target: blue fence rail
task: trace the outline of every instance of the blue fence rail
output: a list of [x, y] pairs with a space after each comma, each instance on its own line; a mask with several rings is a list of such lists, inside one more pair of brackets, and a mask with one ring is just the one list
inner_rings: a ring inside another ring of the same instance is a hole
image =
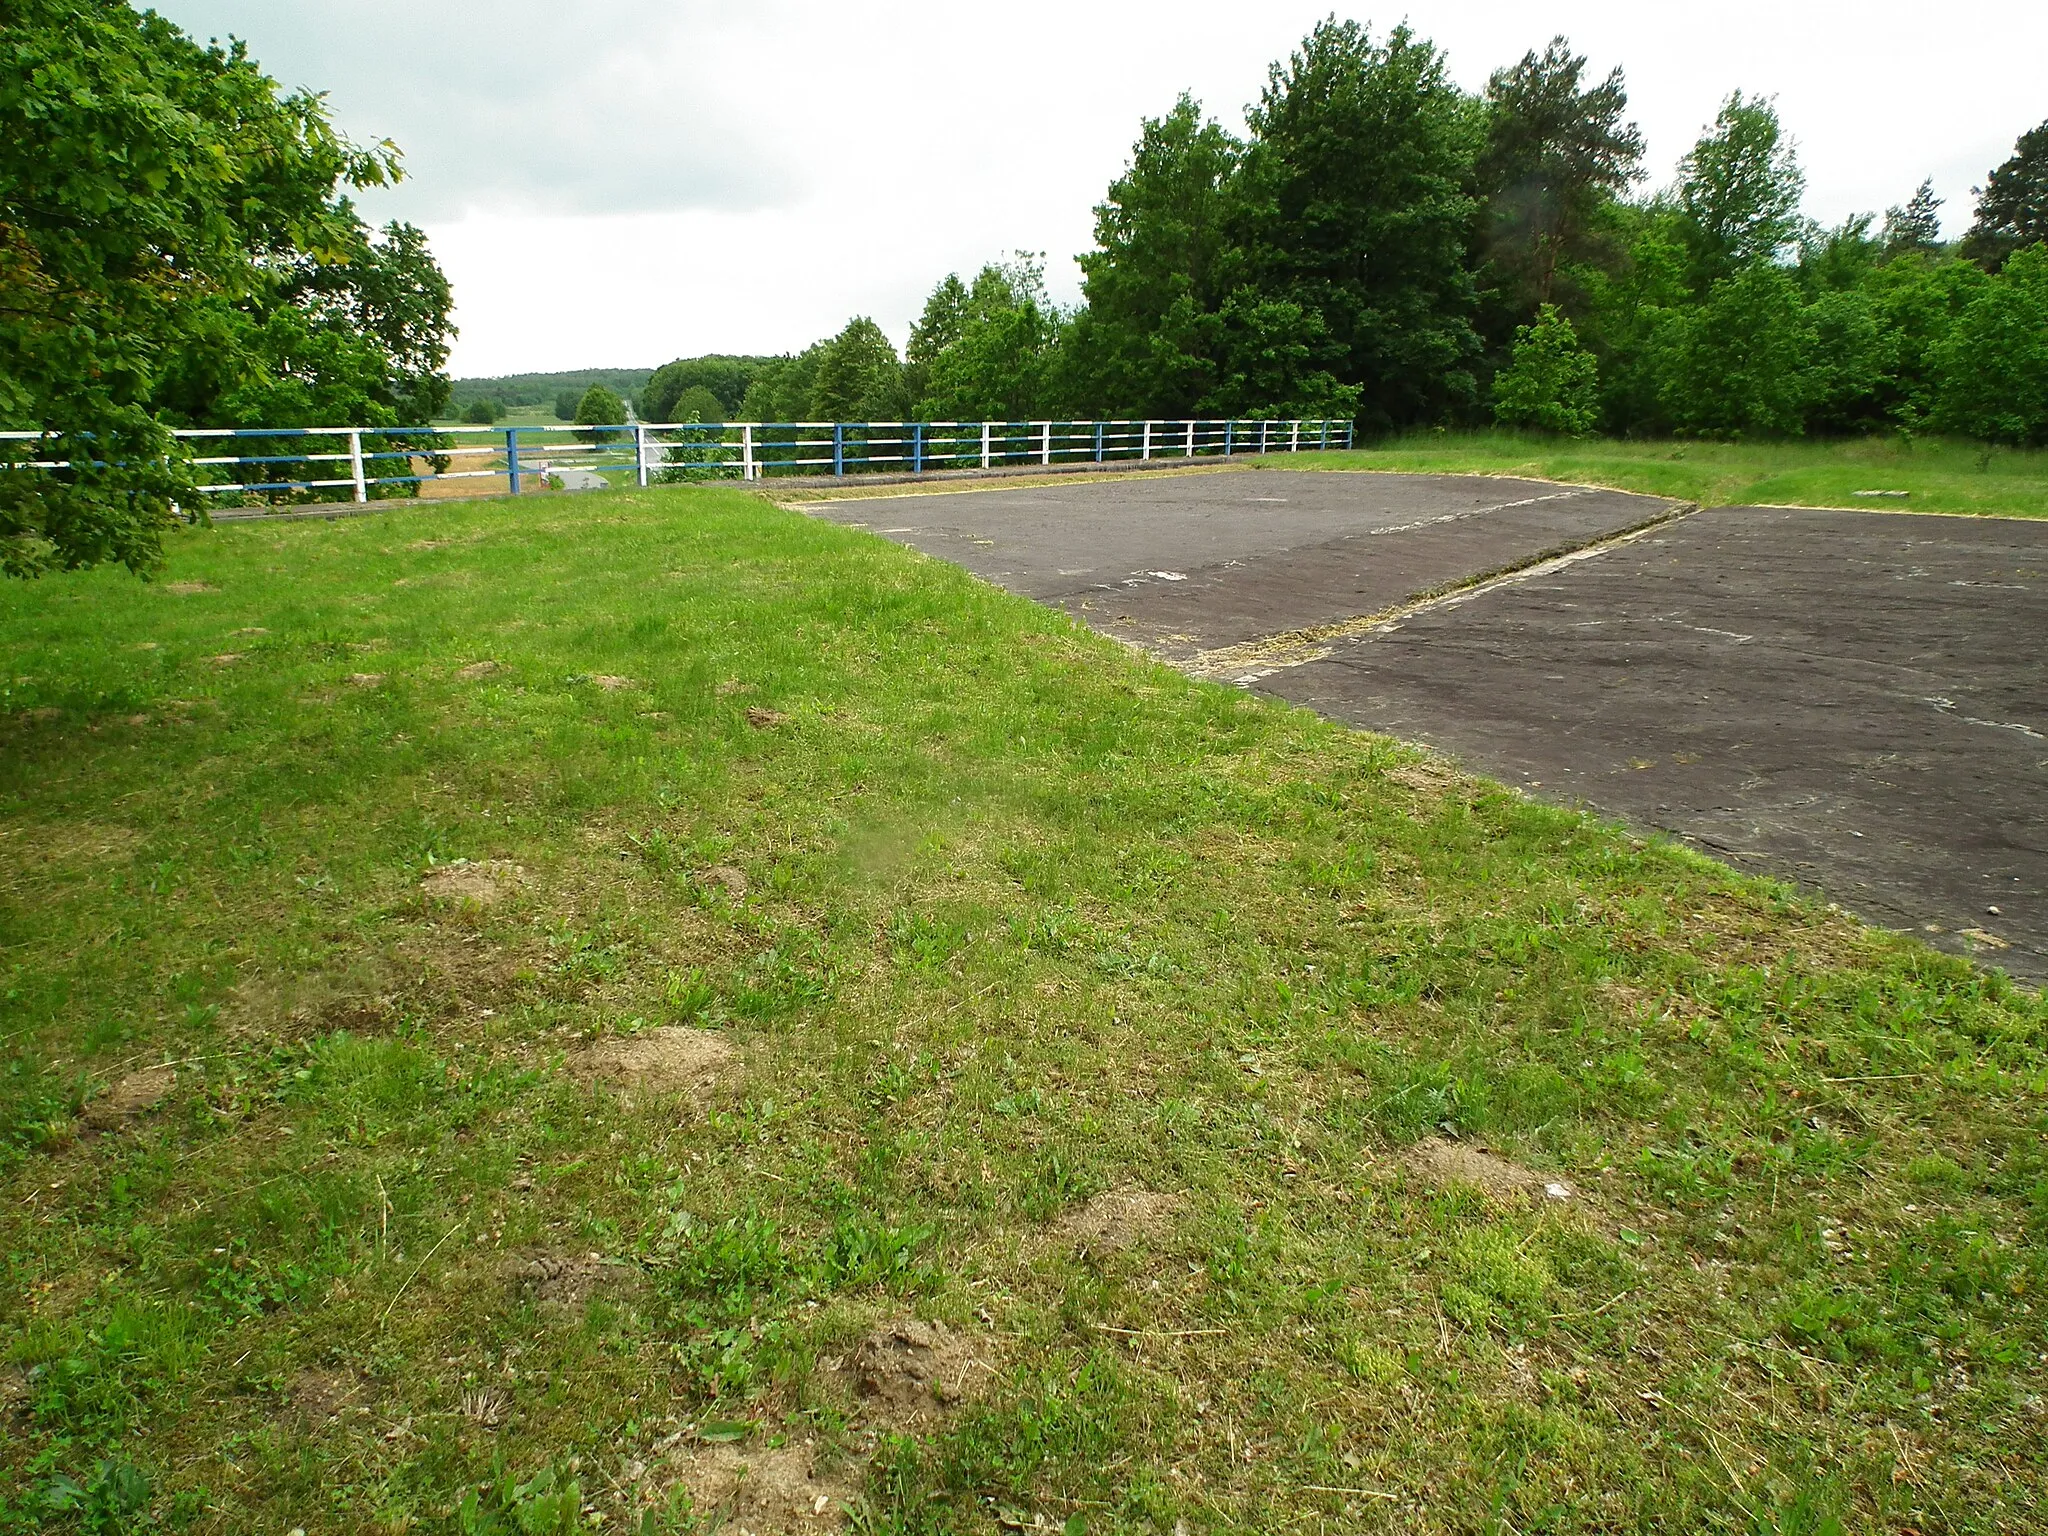
[[[1352, 447], [1354, 438], [1349, 420], [1215, 420], [957, 422], [625, 423], [610, 427], [226, 428], [180, 430], [208, 496], [221, 506], [348, 500], [359, 502], [422, 495], [483, 495], [711, 479], [758, 480], [772, 476], [942, 473], [1019, 467], [1250, 456]], [[63, 470], [66, 460], [0, 456], [15, 467]], [[50, 441], [33, 432], [4, 432], [0, 441], [35, 445]]]

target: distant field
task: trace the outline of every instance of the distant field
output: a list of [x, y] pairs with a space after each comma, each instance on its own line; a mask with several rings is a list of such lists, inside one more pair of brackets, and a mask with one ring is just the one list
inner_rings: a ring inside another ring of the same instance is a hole
[[1153, 665], [1060, 616], [888, 542], [716, 487], [395, 509], [373, 517], [185, 532], [157, 585], [109, 572], [0, 585], [0, 1531], [570, 1532], [588, 1502], [607, 1531], [1196, 1532], [2027, 1531], [2048, 1522], [2048, 1018], [2039, 995], [1694, 856], [1455, 773], [1415, 750]]
[[[1300, 461], [1304, 467], [1493, 473], [1588, 483], [1699, 502], [1703, 505], [1769, 504], [2048, 517], [2048, 453], [1926, 439], [1904, 448], [1893, 440], [1744, 444], [1548, 439], [1509, 433], [1430, 433], [1409, 436], [1354, 452], [1322, 454]], [[1906, 497], [1858, 497], [1854, 492], [1904, 489]]]

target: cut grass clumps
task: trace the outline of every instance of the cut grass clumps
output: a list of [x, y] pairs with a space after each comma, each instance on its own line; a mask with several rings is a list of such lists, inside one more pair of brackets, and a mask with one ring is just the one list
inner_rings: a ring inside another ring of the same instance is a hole
[[1699, 858], [1462, 776], [1410, 749], [1170, 673], [932, 560], [724, 488], [680, 488], [584, 503], [486, 504], [181, 535], [164, 584], [86, 573], [0, 590], [0, 1178], [0, 1531], [747, 1530], [2026, 1530], [2048, 1522], [2039, 1470], [2048, 1456], [2048, 1015], [2038, 995]]

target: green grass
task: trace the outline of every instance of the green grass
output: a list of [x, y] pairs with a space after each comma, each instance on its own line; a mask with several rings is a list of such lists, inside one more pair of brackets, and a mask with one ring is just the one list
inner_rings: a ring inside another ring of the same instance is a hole
[[[1888, 438], [1803, 442], [1733, 443], [1556, 439], [1499, 431], [1476, 433], [1423, 432], [1357, 451], [1315, 455], [1313, 467], [1516, 475], [1605, 486], [1698, 502], [1703, 506], [1768, 504], [2039, 517], [2048, 515], [2048, 453], [1926, 438], [1907, 443]], [[1860, 498], [1855, 491], [1907, 490], [1906, 498]]]
[[[0, 589], [0, 1244], [0, 1531], [567, 1532], [587, 1500], [610, 1531], [713, 1528], [676, 1488], [674, 1456], [704, 1442], [801, 1446], [850, 1491], [860, 1532], [991, 1531], [1044, 1519], [1086, 1532], [2023, 1531], [2048, 1524], [2048, 1012], [2038, 995], [1683, 852], [1446, 772], [1411, 749], [1166, 671], [934, 561], [723, 487], [452, 506], [181, 535], [164, 585], [101, 572]], [[952, 1325], [986, 1363], [953, 1413], [890, 1423], [832, 1368], [878, 1320], [913, 1313]], [[590, 1081], [587, 1042], [677, 1023], [717, 1032], [739, 1051], [734, 1076], [701, 1103]], [[1409, 1149], [1447, 1126], [1583, 1191], [1566, 1209], [1500, 1204], [1421, 1176]], [[515, 1256], [596, 1254], [625, 1282], [581, 1308], [549, 1306], [505, 1279]], [[1076, 1245], [1070, 1223], [1093, 1196], [1136, 1187], [1172, 1201], [1126, 1244]], [[427, 895], [422, 875], [456, 858], [511, 861], [525, 873], [496, 905]], [[177, 1082], [154, 1112], [113, 1121], [97, 1095], [136, 1069], [167, 1061]]]

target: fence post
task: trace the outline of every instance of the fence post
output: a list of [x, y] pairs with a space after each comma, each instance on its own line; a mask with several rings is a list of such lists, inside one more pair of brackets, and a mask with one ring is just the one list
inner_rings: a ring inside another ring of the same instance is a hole
[[1263, 456], [1267, 451], [1269, 421], [1261, 418], [1258, 454]]
[[913, 425], [913, 474], [922, 474], [923, 444], [923, 437], [924, 427], [922, 422]]
[[985, 471], [991, 467], [991, 424], [985, 421], [981, 425], [981, 468]]
[[637, 483], [640, 488], [647, 488], [649, 481], [649, 476], [646, 455], [646, 430], [644, 424], [635, 422], [633, 426], [636, 476]]
[[517, 495], [521, 493], [521, 476], [519, 466], [517, 437], [519, 429], [515, 427], [505, 430], [508, 475], [510, 494]]
[[742, 425], [743, 480], [750, 481], [756, 478], [756, 469], [754, 453], [753, 427], [750, 422]]
[[834, 423], [833, 449], [834, 475], [844, 477], [844, 423]]
[[1300, 424], [1299, 419], [1291, 422], [1291, 432], [1289, 453], [1299, 452]]
[[1354, 446], [1355, 432], [1355, 420], [1346, 422], [1345, 433], [1345, 447], [1348, 451]]
[[1321, 424], [1321, 436], [1320, 447], [1327, 451], [1329, 444], [1329, 422], [1326, 418]]
[[1151, 456], [1152, 421], [1146, 420], [1143, 425], [1141, 460], [1148, 460]]
[[351, 429], [348, 434], [349, 450], [354, 488], [354, 500], [358, 503], [364, 503], [368, 501], [367, 487], [360, 430]]
[[1226, 422], [1226, 428], [1224, 446], [1224, 457], [1229, 458], [1233, 455], [1234, 441], [1234, 419]]
[[1041, 465], [1049, 466], [1051, 462], [1051, 421], [1041, 423]]
[[1094, 460], [1098, 463], [1103, 462], [1104, 452], [1104, 423], [1099, 421], [1094, 424]]
[[1191, 458], [1195, 455], [1196, 423], [1191, 419], [1187, 424], [1185, 456]]

